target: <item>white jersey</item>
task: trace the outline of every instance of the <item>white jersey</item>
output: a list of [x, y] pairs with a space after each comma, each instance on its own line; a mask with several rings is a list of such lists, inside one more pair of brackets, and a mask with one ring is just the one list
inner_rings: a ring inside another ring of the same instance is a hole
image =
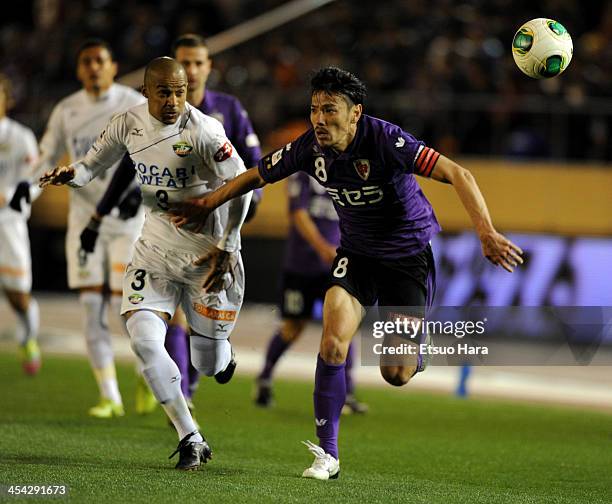
[[[52, 111], [45, 133], [40, 143], [41, 153], [40, 161], [34, 171], [35, 181], [46, 171], [54, 168], [64, 155], [68, 155], [71, 163], [84, 157], [111, 118], [146, 100], [141, 94], [131, 88], [118, 84], [113, 84], [103, 96], [95, 98], [88, 94], [85, 90], [81, 90], [61, 100]], [[69, 227], [75, 226], [80, 229], [85, 226], [96, 209], [97, 204], [103, 196], [120, 160], [116, 160], [105, 174], [84, 188], [70, 191]], [[122, 221], [110, 215], [103, 220], [101, 232], [130, 232], [132, 227], [141, 225], [141, 219], [133, 219]]]
[[76, 175], [70, 183], [73, 187], [83, 186], [128, 152], [136, 167], [136, 178], [141, 187], [146, 214], [146, 218], [141, 237], [167, 250], [178, 249], [198, 253], [213, 246], [229, 251], [237, 251], [240, 247], [239, 231], [250, 200], [250, 194], [230, 201], [211, 214], [201, 232], [196, 234], [187, 228], [177, 229], [169, 220], [169, 205], [203, 195], [218, 188], [225, 181], [234, 178], [245, 170], [244, 164], [227, 138], [221, 123], [188, 104], [180, 118], [173, 125], [166, 125], [149, 114], [147, 103], [135, 107], [116, 117], [111, 121], [82, 161], [74, 164]]
[[38, 148], [35, 135], [30, 129], [9, 118], [5, 117], [0, 120], [0, 193], [5, 201], [4, 205], [0, 205], [0, 221], [4, 221], [17, 218], [25, 220], [28, 216], [29, 208], [23, 210], [24, 202], [22, 202], [22, 212], [17, 212], [11, 209], [8, 205], [15, 191], [17, 184], [22, 180], [26, 179], [38, 157]]

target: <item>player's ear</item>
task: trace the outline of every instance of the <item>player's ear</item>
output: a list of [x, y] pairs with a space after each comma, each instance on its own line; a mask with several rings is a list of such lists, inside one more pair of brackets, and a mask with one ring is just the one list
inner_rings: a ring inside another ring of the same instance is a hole
[[356, 124], [359, 120], [362, 114], [363, 109], [362, 104], [355, 104], [353, 108], [352, 113], [351, 124]]
[[144, 97], [148, 99], [148, 93], [145, 85], [143, 84], [140, 89], [141, 93]]

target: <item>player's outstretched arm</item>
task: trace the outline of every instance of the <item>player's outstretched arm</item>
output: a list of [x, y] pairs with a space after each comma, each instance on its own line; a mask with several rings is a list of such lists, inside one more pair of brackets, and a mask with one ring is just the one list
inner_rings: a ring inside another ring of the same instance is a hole
[[513, 272], [514, 268], [523, 263], [522, 250], [515, 244], [495, 230], [484, 198], [473, 175], [466, 169], [446, 157], [441, 155], [434, 168], [431, 177], [440, 182], [452, 184], [471, 219], [481, 242], [483, 254], [493, 264], [501, 266], [509, 272]]
[[227, 182], [218, 189], [199, 198], [192, 199], [187, 202], [179, 203], [172, 205], [169, 212], [174, 216], [170, 219], [177, 227], [181, 227], [189, 223], [197, 223], [198, 227], [194, 229], [194, 232], [198, 232], [204, 224], [207, 218], [216, 208], [232, 199], [243, 195], [257, 188], [263, 187], [266, 183], [260, 175], [257, 166], [248, 170], [237, 177]]

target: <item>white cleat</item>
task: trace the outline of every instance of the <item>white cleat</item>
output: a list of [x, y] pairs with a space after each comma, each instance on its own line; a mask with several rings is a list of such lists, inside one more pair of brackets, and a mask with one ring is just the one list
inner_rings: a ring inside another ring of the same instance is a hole
[[325, 453], [323, 449], [310, 441], [302, 442], [315, 457], [315, 459], [311, 466], [303, 472], [302, 477], [307, 478], [311, 478], [320, 480], [337, 479], [339, 476], [340, 470], [339, 461], [329, 454]]

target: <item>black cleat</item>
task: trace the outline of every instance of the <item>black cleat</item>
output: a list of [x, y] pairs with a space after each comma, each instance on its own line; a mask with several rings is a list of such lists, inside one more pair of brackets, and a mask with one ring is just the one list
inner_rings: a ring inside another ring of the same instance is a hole
[[272, 388], [270, 384], [265, 382], [261, 380], [257, 380], [256, 385], [257, 388], [254, 403], [258, 406], [264, 408], [270, 408], [273, 404], [273, 397]]
[[204, 438], [202, 442], [193, 442], [187, 441], [193, 436], [199, 432], [197, 430], [185, 436], [179, 443], [176, 450], [171, 454], [169, 458], [174, 457], [178, 452], [179, 456], [179, 459], [175, 467], [177, 469], [187, 471], [194, 471], [198, 469], [202, 463], [207, 463], [208, 460], [212, 459], [212, 451]]
[[232, 348], [232, 356], [230, 361], [226, 368], [222, 371], [221, 371], [214, 375], [215, 380], [220, 384], [225, 384], [229, 382], [232, 378], [234, 374], [235, 370], [237, 366], [237, 363], [235, 359], [235, 354]]

